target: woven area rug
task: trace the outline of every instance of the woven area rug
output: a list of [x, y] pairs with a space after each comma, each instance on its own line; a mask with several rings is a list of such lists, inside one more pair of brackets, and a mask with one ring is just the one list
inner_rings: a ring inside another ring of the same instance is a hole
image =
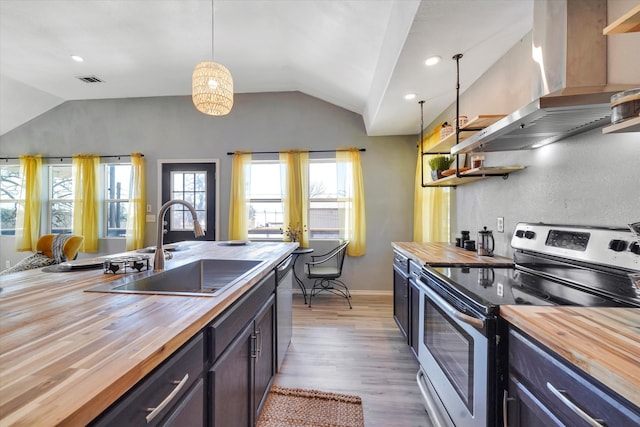
[[364, 427], [364, 422], [361, 398], [358, 396], [326, 392], [314, 390], [296, 389], [273, 386], [270, 390], [257, 425], [259, 427]]

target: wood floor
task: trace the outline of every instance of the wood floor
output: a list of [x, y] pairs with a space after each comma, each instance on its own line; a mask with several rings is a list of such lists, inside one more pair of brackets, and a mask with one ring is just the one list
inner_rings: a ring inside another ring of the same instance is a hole
[[417, 363], [392, 317], [392, 295], [352, 295], [352, 311], [344, 299], [330, 294], [323, 294], [314, 298], [312, 308], [306, 307], [300, 294], [294, 294], [293, 335], [291, 344], [281, 369], [273, 384], [286, 387], [303, 388], [358, 395], [363, 399], [365, 427], [432, 427], [431, 423], [424, 409], [416, 382]]

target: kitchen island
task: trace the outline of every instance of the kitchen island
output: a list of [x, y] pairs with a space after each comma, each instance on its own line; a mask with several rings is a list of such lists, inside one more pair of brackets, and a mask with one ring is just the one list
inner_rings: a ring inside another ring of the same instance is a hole
[[185, 242], [186, 250], [174, 252], [174, 259], [166, 261], [166, 269], [201, 259], [252, 259], [265, 261], [261, 266], [216, 296], [198, 297], [84, 292], [89, 288], [123, 278], [118, 274], [105, 274], [102, 269], [47, 273], [40, 270], [31, 270], [0, 277], [0, 425], [86, 425], [212, 322], [263, 279], [296, 248], [297, 244], [252, 242], [244, 246], [226, 246], [218, 242]]

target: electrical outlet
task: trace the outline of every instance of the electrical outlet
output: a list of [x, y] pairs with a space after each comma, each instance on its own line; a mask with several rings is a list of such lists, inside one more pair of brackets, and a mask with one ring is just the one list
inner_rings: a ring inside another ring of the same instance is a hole
[[154, 223], [156, 222], [156, 218], [155, 215], [146, 215], [146, 222], [149, 223]]
[[5, 263], [5, 268], [10, 268], [11, 266], [11, 262], [10, 260], [6, 260]]
[[498, 217], [497, 220], [497, 231], [501, 233], [504, 233], [504, 217]]

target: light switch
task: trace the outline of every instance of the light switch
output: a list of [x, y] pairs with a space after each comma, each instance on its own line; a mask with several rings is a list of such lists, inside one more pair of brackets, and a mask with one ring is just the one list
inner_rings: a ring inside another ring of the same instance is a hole
[[151, 213], [152, 212], [152, 208], [151, 204], [147, 204], [146, 207], [146, 211], [147, 213]]

